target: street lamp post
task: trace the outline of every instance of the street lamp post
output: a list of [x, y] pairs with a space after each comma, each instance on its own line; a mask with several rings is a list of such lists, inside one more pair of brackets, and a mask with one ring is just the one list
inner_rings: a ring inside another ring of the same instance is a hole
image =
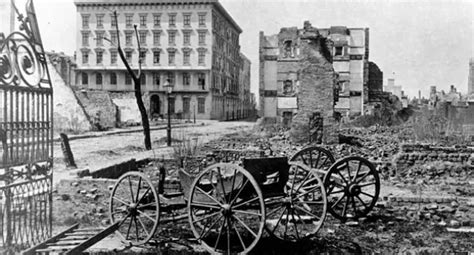
[[171, 146], [171, 118], [170, 98], [171, 92], [172, 94], [173, 87], [169, 82], [168, 78], [165, 82], [164, 87], [167, 91], [167, 109], [168, 115], [167, 134], [167, 146]]

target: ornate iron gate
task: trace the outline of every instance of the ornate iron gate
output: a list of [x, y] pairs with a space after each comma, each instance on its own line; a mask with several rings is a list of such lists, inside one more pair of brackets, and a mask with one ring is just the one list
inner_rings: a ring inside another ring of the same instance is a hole
[[0, 37], [0, 108], [0, 136], [2, 145], [0, 149], [2, 156], [0, 164], [0, 250], [7, 251], [19, 250], [45, 240], [52, 235], [52, 171], [53, 141], [52, 117], [53, 110], [52, 87], [32, 0], [28, 0], [26, 4], [26, 16], [20, 13], [12, 1], [12, 5], [20, 28], [4, 38]]

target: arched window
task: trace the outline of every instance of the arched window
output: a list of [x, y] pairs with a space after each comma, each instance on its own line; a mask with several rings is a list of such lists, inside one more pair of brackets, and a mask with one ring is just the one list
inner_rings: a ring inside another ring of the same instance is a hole
[[116, 73], [111, 73], [110, 76], [110, 84], [113, 85], [117, 85], [117, 77]]
[[100, 73], [96, 73], [96, 84], [98, 85], [102, 85], [102, 74]]
[[82, 73], [81, 75], [82, 85], [88, 85], [88, 77], [87, 73]]

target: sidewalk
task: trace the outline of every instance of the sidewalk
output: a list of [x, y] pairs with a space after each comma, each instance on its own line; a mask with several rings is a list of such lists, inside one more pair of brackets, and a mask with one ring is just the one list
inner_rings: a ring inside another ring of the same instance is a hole
[[[143, 128], [140, 124], [139, 126], [128, 127], [122, 128], [115, 128], [111, 130], [103, 131], [91, 131], [80, 134], [67, 134], [70, 141], [74, 140], [106, 136], [110, 135], [123, 134], [128, 133], [143, 132]], [[197, 120], [196, 123], [172, 123], [171, 128], [173, 129], [177, 128], [190, 127], [208, 125], [219, 121], [207, 120]], [[154, 125], [154, 126], [150, 125], [150, 131], [162, 130], [167, 128], [167, 124], [163, 124]], [[60, 142], [60, 138], [58, 136], [52, 140], [55, 142]], [[55, 134], [56, 137], [60, 134]]]

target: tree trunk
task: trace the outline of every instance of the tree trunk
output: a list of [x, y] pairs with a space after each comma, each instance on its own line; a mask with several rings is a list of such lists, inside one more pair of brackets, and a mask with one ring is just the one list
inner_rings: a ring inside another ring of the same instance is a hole
[[135, 93], [136, 100], [141, 116], [142, 124], [143, 128], [144, 138], [145, 149], [147, 150], [151, 150], [152, 148], [151, 143], [150, 130], [150, 126], [149, 121], [145, 107], [142, 99], [141, 90], [140, 78], [137, 79], [134, 79], [135, 91], [134, 89]]

